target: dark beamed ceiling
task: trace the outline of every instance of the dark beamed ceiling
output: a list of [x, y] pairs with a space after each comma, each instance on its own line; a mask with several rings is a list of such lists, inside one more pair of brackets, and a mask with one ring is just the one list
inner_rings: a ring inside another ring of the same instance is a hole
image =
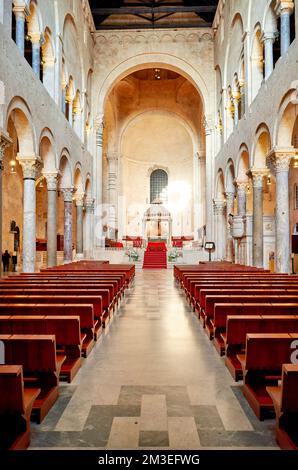
[[95, 24], [96, 30], [117, 29], [136, 29], [169, 28], [211, 27], [219, 0], [156, 0], [152, 1], [140, 0], [89, 0]]

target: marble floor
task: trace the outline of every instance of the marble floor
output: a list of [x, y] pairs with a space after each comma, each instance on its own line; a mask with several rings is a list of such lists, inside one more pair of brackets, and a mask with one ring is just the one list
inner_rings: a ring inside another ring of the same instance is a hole
[[184, 295], [175, 284], [171, 270], [137, 271], [134, 284], [127, 293], [111, 324], [83, 365], [75, 380], [70, 384], [60, 384], [60, 397], [41, 425], [32, 424], [31, 449], [202, 449], [263, 449], [276, 448], [273, 419], [259, 422], [243, 398], [240, 384], [234, 383], [230, 375], [198, 321], [186, 303]]

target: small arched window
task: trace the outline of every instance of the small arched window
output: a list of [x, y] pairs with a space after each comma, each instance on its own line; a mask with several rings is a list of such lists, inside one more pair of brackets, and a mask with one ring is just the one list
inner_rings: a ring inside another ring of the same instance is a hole
[[165, 171], [161, 169], [157, 169], [152, 172], [150, 176], [150, 204], [154, 203], [158, 201], [165, 203], [167, 202], [168, 176], [168, 175]]

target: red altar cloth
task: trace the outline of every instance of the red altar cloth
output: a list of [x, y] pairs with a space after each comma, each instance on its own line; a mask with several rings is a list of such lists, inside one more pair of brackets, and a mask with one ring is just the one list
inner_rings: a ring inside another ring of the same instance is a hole
[[163, 242], [148, 242], [147, 251], [167, 251], [167, 248], [165, 243]]

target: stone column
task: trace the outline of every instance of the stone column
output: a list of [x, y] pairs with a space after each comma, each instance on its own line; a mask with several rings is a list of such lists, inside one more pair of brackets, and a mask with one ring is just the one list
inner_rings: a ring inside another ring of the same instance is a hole
[[94, 122], [95, 136], [95, 152], [96, 158], [93, 159], [94, 164], [93, 171], [93, 182], [94, 194], [96, 195], [95, 204], [94, 229], [93, 238], [94, 236], [93, 245], [98, 248], [99, 248], [104, 246], [104, 242], [102, 220], [102, 204], [103, 200], [102, 197], [103, 193], [102, 189], [103, 175], [102, 167], [103, 163], [103, 142], [104, 122], [104, 118], [103, 114], [99, 114], [96, 118]]
[[16, 44], [21, 54], [24, 56], [25, 44], [25, 26], [26, 6], [24, 5], [16, 5], [18, 6], [14, 6], [13, 11], [15, 15], [16, 23]]
[[40, 33], [30, 33], [31, 40], [32, 46], [32, 67], [33, 71], [40, 80], [40, 72], [41, 56], [40, 58], [41, 50], [41, 45], [40, 40], [41, 38]]
[[112, 154], [108, 156], [108, 184], [109, 206], [108, 225], [109, 229], [108, 234], [109, 238], [116, 239], [116, 232], [118, 223], [117, 218], [117, 212], [118, 190], [118, 158], [117, 154]]
[[283, 273], [290, 273], [290, 229], [289, 206], [289, 170], [291, 158], [296, 155], [292, 147], [288, 149], [274, 149], [267, 158], [267, 160], [274, 170], [276, 178], [276, 271]]
[[243, 79], [239, 79], [240, 94], [241, 112], [241, 117], [243, 117], [245, 113], [246, 108], [245, 105], [245, 81]]
[[281, 30], [280, 34], [281, 50], [281, 56], [287, 53], [290, 45], [290, 17], [293, 12], [294, 8], [294, 2], [292, 1], [277, 0], [276, 5], [276, 11], [280, 16]]
[[266, 80], [270, 76], [273, 71], [274, 67], [273, 44], [276, 37], [276, 33], [270, 32], [265, 32], [263, 36], [264, 47], [265, 51], [265, 78]]
[[226, 192], [225, 197], [226, 195], [226, 250], [226, 260], [232, 262], [233, 260], [233, 239], [231, 230], [230, 219], [230, 215], [233, 215], [234, 211], [234, 199], [235, 193], [233, 192]]
[[241, 96], [239, 91], [235, 91], [232, 95], [232, 99], [234, 108], [234, 113], [233, 117], [234, 121], [234, 124], [235, 128], [238, 124], [239, 120], [239, 101]]
[[[2, 201], [2, 181], [3, 161], [5, 149], [11, 145], [12, 141], [8, 135], [1, 130], [0, 131], [0, 252], [2, 255]], [[1, 261], [0, 272], [1, 273], [2, 271], [2, 263]]]
[[47, 184], [48, 207], [47, 208], [47, 267], [57, 266], [57, 191], [58, 179], [59, 171], [54, 171], [52, 172], [42, 172], [46, 180]]
[[241, 181], [236, 181], [237, 189], [237, 215], [245, 217], [246, 215], [246, 194], [247, 182]]
[[21, 166], [23, 171], [24, 188], [23, 201], [23, 273], [33, 273], [35, 270], [36, 248], [36, 190], [35, 185], [37, 170], [41, 166], [42, 162], [39, 156], [23, 156], [18, 153], [17, 159]]
[[253, 265], [262, 269], [263, 265], [263, 178], [269, 173], [268, 169], [264, 168], [252, 168], [251, 173], [252, 173], [253, 187]]
[[83, 193], [76, 193], [75, 197], [76, 211], [76, 257], [81, 260], [84, 256], [83, 243], [83, 216], [84, 198], [85, 194]]
[[86, 254], [86, 258], [92, 259], [93, 257], [93, 227], [94, 205], [94, 201], [96, 201], [92, 198], [87, 198], [85, 201], [86, 216], [85, 231], [85, 247], [84, 251]]
[[74, 188], [73, 187], [69, 188], [63, 188], [62, 190], [64, 198], [64, 263], [68, 263], [72, 261], [72, 210], [73, 198]]
[[214, 208], [216, 237], [215, 240], [216, 246], [217, 260], [224, 260], [225, 240], [225, 217], [226, 205], [224, 200], [213, 200]]
[[213, 185], [214, 180], [213, 176], [214, 170], [214, 131], [215, 129], [213, 121], [211, 119], [204, 117], [204, 125], [206, 140], [206, 157], [205, 161], [206, 169], [206, 190], [205, 194], [206, 206], [206, 238], [208, 241], [212, 240], [214, 235], [215, 235], [213, 225], [212, 205]]

